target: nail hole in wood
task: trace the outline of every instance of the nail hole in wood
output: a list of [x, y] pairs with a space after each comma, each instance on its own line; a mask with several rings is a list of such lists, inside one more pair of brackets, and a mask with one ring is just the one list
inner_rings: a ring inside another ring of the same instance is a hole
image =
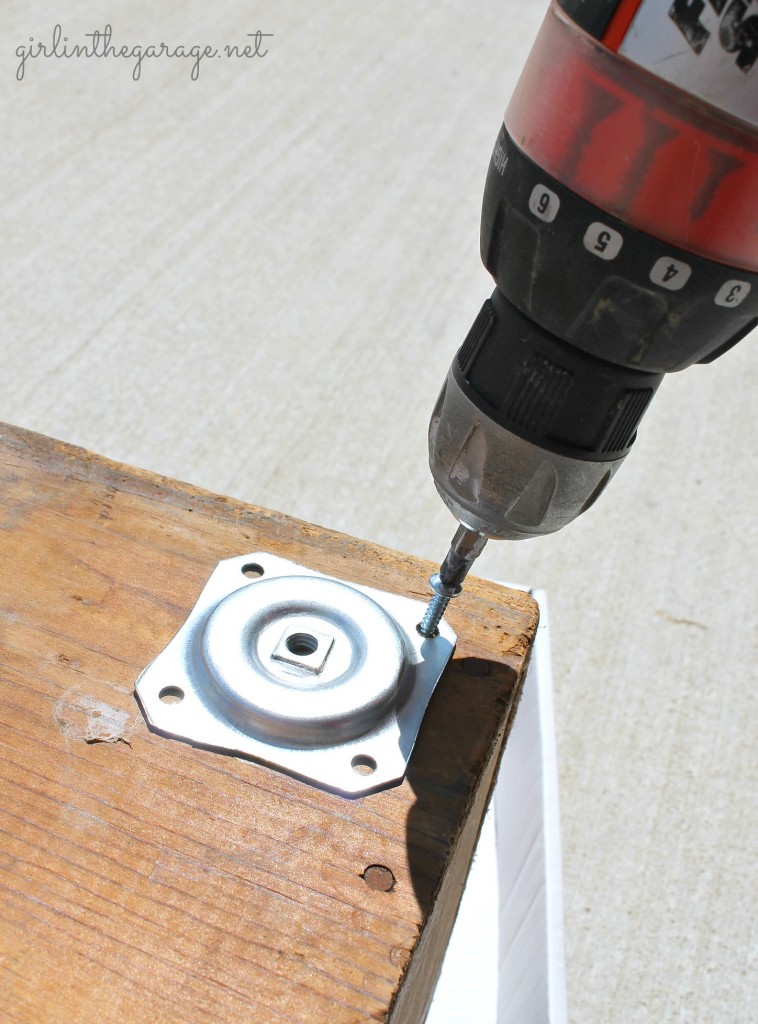
[[362, 876], [361, 876], [370, 888], [377, 891], [388, 892], [392, 891], [396, 883], [395, 876], [389, 868], [383, 865], [370, 865], [365, 870]]

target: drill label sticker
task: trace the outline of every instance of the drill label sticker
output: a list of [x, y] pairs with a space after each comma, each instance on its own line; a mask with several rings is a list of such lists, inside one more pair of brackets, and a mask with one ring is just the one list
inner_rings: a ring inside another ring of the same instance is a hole
[[583, 244], [588, 251], [599, 258], [608, 261], [613, 260], [619, 253], [623, 244], [623, 236], [617, 231], [600, 222], [593, 222], [586, 230], [583, 240]]
[[672, 0], [643, 0], [618, 50], [623, 56], [700, 98], [753, 124], [758, 126], [758, 105], [756, 101], [756, 82], [758, 62], [758, 0]]
[[493, 164], [501, 177], [504, 173], [508, 163], [508, 157], [504, 148], [498, 139], [495, 146], [492, 157]]
[[729, 280], [720, 288], [714, 299], [715, 304], [728, 308], [734, 308], [742, 303], [747, 296], [751, 289], [751, 283], [738, 280]]
[[534, 188], [531, 193], [528, 205], [530, 210], [536, 217], [545, 222], [549, 223], [553, 221], [557, 215], [560, 207], [560, 200], [557, 194], [542, 184], [538, 184]]
[[660, 257], [653, 266], [649, 275], [652, 282], [672, 291], [677, 291], [684, 287], [691, 274], [691, 267], [684, 262], [668, 257]]

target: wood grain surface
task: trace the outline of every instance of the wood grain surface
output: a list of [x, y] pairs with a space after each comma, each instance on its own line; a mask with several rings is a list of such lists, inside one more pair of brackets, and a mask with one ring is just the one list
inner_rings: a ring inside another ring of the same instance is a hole
[[101, 459], [89, 453], [9, 426], [0, 429], [0, 537], [3, 571], [0, 586], [0, 769], [3, 775], [0, 802], [0, 1004], [4, 1018], [23, 1022], [180, 1021], [328, 1022], [338, 1024], [388, 1020], [408, 1024], [421, 1020], [435, 980], [535, 630], [538, 610], [529, 596], [474, 580], [449, 612], [459, 645], [430, 705], [406, 779], [400, 786], [353, 802], [322, 792], [260, 765], [174, 741], [148, 731], [132, 693], [136, 677], [178, 629], [218, 560], [262, 548], [334, 575], [423, 598], [431, 565], [364, 542]]

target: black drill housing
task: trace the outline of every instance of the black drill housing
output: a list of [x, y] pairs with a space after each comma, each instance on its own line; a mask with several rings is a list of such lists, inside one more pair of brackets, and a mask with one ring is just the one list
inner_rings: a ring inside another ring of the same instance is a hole
[[[552, 451], [579, 459], [614, 460], [626, 454], [634, 440], [636, 428], [664, 374], [699, 362], [710, 362], [733, 346], [758, 323], [758, 276], [682, 251], [630, 227], [565, 188], [520, 151], [503, 126], [497, 140], [485, 187], [481, 229], [481, 256], [498, 287], [483, 308], [459, 352], [453, 371], [460, 386], [480, 409], [507, 429]], [[622, 243], [612, 259], [595, 247], [616, 246]], [[682, 285], [673, 275], [690, 273]], [[730, 287], [737, 304], [729, 305]], [[663, 284], [651, 279], [657, 273]]]

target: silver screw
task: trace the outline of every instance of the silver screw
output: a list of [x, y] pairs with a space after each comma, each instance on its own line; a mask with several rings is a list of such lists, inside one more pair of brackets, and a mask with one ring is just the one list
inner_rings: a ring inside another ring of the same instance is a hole
[[440, 568], [440, 572], [433, 575], [429, 582], [434, 594], [417, 629], [424, 638], [437, 636], [439, 624], [451, 599], [461, 594], [463, 581], [472, 565], [486, 544], [487, 537], [460, 525], [454, 536], [450, 549]]
[[418, 632], [424, 637], [429, 638], [433, 637], [437, 635], [439, 623], [443, 617], [450, 600], [449, 598], [442, 597], [435, 595], [431, 600], [423, 617], [417, 628]]
[[416, 628], [422, 636], [429, 638], [436, 636], [438, 632], [438, 627], [451, 599], [459, 595], [462, 589], [461, 584], [446, 584], [441, 581], [440, 573], [431, 575], [429, 582], [434, 594], [421, 621]]

